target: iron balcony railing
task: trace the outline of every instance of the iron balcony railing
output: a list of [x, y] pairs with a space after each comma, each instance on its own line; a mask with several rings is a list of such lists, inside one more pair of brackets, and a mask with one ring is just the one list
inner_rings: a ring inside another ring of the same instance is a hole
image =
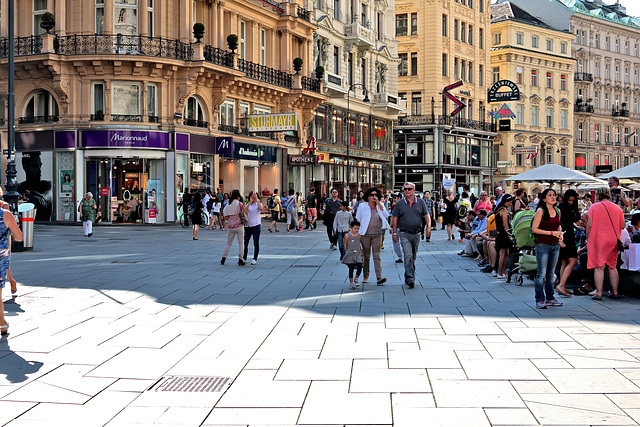
[[208, 45], [204, 46], [204, 57], [205, 61], [210, 62], [214, 64], [220, 65], [228, 67], [233, 67], [233, 54], [230, 52]]
[[130, 55], [140, 55], [185, 60], [191, 60], [193, 56], [193, 50], [191, 44], [181, 42], [177, 40], [158, 37], [119, 35], [77, 35], [57, 36], [54, 40], [54, 53], [66, 55], [79, 54], [107, 54]]
[[105, 116], [104, 113], [98, 113], [94, 114], [91, 114], [90, 117], [90, 121], [103, 121], [105, 120]]
[[593, 75], [589, 73], [580, 72], [576, 72], [575, 74], [574, 72], [574, 81], [594, 82], [593, 81]]
[[398, 125], [402, 126], [407, 125], [446, 125], [469, 129], [478, 130], [488, 132], [496, 132], [496, 124], [494, 123], [472, 120], [456, 117], [447, 116], [442, 115], [438, 116], [426, 115], [414, 115], [412, 116], [398, 117]]
[[[14, 40], [14, 55], [18, 56], [40, 54], [42, 49], [42, 38], [39, 36], [28, 36], [26, 37], [16, 37]], [[8, 38], [2, 38], [0, 41], [0, 57], [8, 57], [9, 51], [9, 43]]]
[[238, 69], [246, 74], [247, 77], [268, 83], [292, 89], [293, 83], [292, 75], [280, 70], [277, 70], [242, 59], [238, 59]]
[[129, 115], [115, 114], [111, 114], [111, 120], [113, 121], [126, 122], [141, 122], [142, 120], [142, 116], [140, 115]]
[[59, 115], [47, 115], [45, 116], [33, 116], [21, 117], [17, 120], [19, 124], [35, 124], [40, 123], [59, 122]]
[[612, 110], [612, 116], [615, 117], [629, 117], [629, 110], [625, 109], [615, 108], [613, 109]]
[[296, 144], [300, 143], [300, 138], [297, 136], [293, 135], [289, 135], [285, 134], [284, 136], [284, 140], [287, 142], [289, 142], [296, 143]]
[[594, 112], [594, 108], [593, 105], [587, 104], [575, 104], [574, 107], [574, 112], [579, 112], [592, 113]]
[[159, 116], [153, 115], [149, 115], [148, 118], [148, 122], [151, 123], [159, 123], [160, 121]]
[[297, 6], [297, 17], [304, 20], [308, 22], [311, 22], [311, 11], [305, 9], [298, 5]]
[[191, 126], [203, 128], [207, 128], [210, 124], [206, 121], [186, 118], [183, 123], [187, 126]]
[[317, 79], [304, 76], [303, 75], [301, 80], [302, 88], [302, 89], [312, 91], [318, 93], [320, 92], [320, 81]]

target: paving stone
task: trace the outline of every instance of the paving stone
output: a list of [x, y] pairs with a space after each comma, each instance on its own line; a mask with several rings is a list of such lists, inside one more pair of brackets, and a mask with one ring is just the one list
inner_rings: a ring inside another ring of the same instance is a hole
[[483, 427], [491, 425], [486, 415], [482, 409], [464, 408], [404, 408], [394, 408], [394, 426], [410, 427], [416, 425], [416, 420], [428, 420], [428, 426], [440, 427], [459, 426], [463, 425]]
[[631, 425], [635, 422], [623, 411], [601, 394], [572, 394], [552, 395], [538, 394], [532, 395], [525, 394], [521, 396], [538, 421], [544, 425]]
[[338, 359], [294, 360], [286, 359], [279, 368], [275, 376], [275, 380], [280, 381], [297, 381], [312, 380], [345, 381], [350, 379], [351, 375], [352, 361], [348, 359]]
[[460, 361], [467, 377], [472, 380], [544, 380], [545, 378], [542, 374], [530, 361], [526, 360], [490, 359], [465, 359], [461, 357]]
[[543, 369], [542, 372], [546, 377], [560, 393], [635, 393], [640, 392], [640, 390], [637, 386], [613, 369]]
[[247, 370], [242, 373], [233, 383], [217, 405], [217, 408], [285, 408], [302, 407], [306, 395], [311, 381], [278, 381], [274, 380], [277, 371], [251, 371]]
[[522, 408], [526, 406], [511, 384], [507, 381], [462, 381], [432, 380], [432, 387], [435, 400], [438, 408], [455, 408], [459, 407], [474, 408], [485, 408], [489, 407], [498, 408]]

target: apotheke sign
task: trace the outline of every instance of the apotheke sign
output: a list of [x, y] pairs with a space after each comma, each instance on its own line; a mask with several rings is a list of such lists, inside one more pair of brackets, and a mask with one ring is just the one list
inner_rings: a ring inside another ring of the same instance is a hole
[[320, 163], [320, 156], [310, 155], [289, 155], [289, 164], [301, 164], [316, 163]]

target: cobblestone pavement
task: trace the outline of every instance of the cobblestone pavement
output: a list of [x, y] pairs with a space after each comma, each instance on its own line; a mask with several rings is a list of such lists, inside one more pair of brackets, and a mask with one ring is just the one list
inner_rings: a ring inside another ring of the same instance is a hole
[[[0, 341], [0, 424], [12, 426], [112, 426], [147, 425], [190, 426], [337, 425], [341, 426], [630, 425], [640, 424], [640, 300], [626, 298], [596, 302], [587, 297], [564, 298], [564, 307], [535, 310], [532, 281], [519, 288], [478, 272], [474, 262], [456, 256], [461, 245], [437, 231], [430, 242], [421, 244], [416, 289], [401, 286], [403, 266], [394, 262], [390, 238], [382, 255], [386, 286], [367, 285], [356, 291], [348, 290], [347, 270], [329, 248], [323, 226], [314, 232], [270, 234], [263, 225], [261, 254], [257, 265], [238, 267], [233, 247], [226, 266], [219, 263], [227, 232], [202, 230], [199, 241], [191, 240], [191, 231], [175, 227], [96, 227], [92, 238], [83, 238], [81, 227], [36, 226], [36, 251], [14, 254], [13, 271], [20, 285], [17, 298], [3, 292], [11, 333]], [[186, 386], [203, 391], [185, 391]]]

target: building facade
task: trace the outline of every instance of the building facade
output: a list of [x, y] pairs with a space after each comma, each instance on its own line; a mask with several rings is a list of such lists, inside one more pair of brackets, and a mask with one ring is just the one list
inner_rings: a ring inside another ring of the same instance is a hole
[[319, 194], [327, 194], [331, 187], [337, 188], [342, 197], [356, 194], [358, 190], [376, 186], [384, 190], [391, 189], [393, 180], [392, 168], [393, 156], [392, 125], [404, 108], [397, 95], [397, 69], [398, 59], [393, 18], [394, 4], [393, 0], [351, 2], [336, 0], [317, 0], [314, 12], [319, 30], [314, 34], [313, 67], [323, 66], [326, 101], [317, 108], [310, 132], [317, 142], [319, 162], [308, 177]]
[[[274, 188], [281, 188], [288, 180], [288, 155], [301, 153], [316, 107], [326, 98], [320, 94], [320, 82], [303, 67], [300, 74], [294, 70], [294, 58], [301, 58], [304, 64], [311, 63], [313, 34], [316, 28], [311, 12], [296, 3], [261, 2], [257, 0], [207, 1], [100, 0], [92, 3], [57, 0], [16, 0], [16, 140], [19, 192], [45, 193], [39, 203], [38, 220], [75, 221], [77, 203], [86, 191], [91, 191], [99, 202], [104, 220], [122, 221], [123, 205], [134, 198], [139, 202], [134, 220], [147, 222], [175, 221], [180, 213], [176, 207], [184, 191], [222, 188], [224, 192], [257, 190], [266, 198]], [[6, 118], [7, 2], [2, 2], [0, 36], [2, 115]], [[46, 11], [55, 14], [55, 25], [51, 34], [43, 34], [40, 24]], [[204, 23], [204, 33], [194, 40], [193, 24]], [[269, 120], [248, 121], [251, 115], [269, 115]], [[238, 46], [229, 45], [226, 37], [235, 33]], [[1, 130], [3, 147], [7, 146], [5, 125]]]
[[[568, 30], [575, 36], [571, 54], [576, 58], [574, 120], [574, 160], [576, 169], [592, 174], [603, 173], [638, 161], [640, 152], [638, 135], [640, 131], [640, 19], [628, 16], [624, 7], [618, 3], [607, 6], [600, 0], [555, 0], [546, 7], [537, 11], [537, 16], [556, 28]], [[535, 7], [536, 1], [513, 0], [524, 8]]]
[[[493, 172], [493, 128], [487, 117], [486, 93], [490, 82], [490, 2], [486, 0], [456, 0], [413, 2], [401, 0], [396, 2], [396, 35], [400, 60], [398, 67], [400, 97], [407, 100], [410, 115], [400, 118], [394, 131], [395, 149], [395, 180], [397, 187], [406, 181], [415, 182], [419, 190], [434, 190], [441, 193], [443, 176], [447, 174], [456, 180], [456, 190], [468, 183], [475, 194], [491, 185]], [[454, 104], [442, 95], [444, 87], [461, 80], [464, 84], [450, 93], [463, 101], [467, 107], [453, 118]]]
[[[520, 101], [507, 101], [507, 106], [517, 117], [510, 119], [510, 130], [499, 130], [499, 136], [496, 141], [497, 169], [495, 180], [499, 183], [506, 178], [546, 163], [555, 163], [568, 168], [574, 168], [573, 148], [574, 66], [575, 60], [571, 57], [572, 33], [556, 30], [513, 3], [503, 2], [492, 6], [492, 35], [491, 62], [492, 84], [505, 79], [517, 84], [520, 94]], [[505, 103], [492, 103], [491, 110], [498, 111]], [[504, 181], [503, 186], [508, 191], [514, 184]]]

